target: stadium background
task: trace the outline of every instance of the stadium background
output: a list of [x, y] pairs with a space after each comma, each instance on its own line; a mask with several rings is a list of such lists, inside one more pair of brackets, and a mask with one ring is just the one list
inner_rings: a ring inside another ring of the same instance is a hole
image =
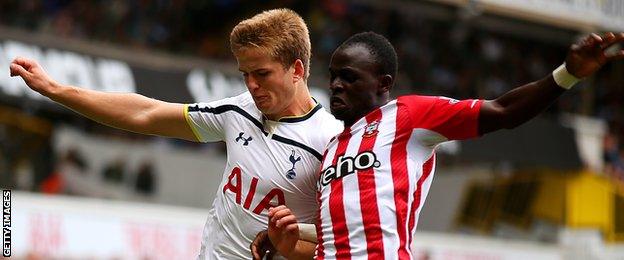
[[[21, 80], [8, 77], [8, 65], [17, 54], [34, 58], [58, 81], [105, 91], [135, 92], [154, 98], [177, 102], [210, 101], [237, 94], [245, 89], [228, 46], [228, 33], [237, 22], [269, 8], [289, 7], [302, 15], [310, 28], [313, 50], [311, 88], [321, 103], [327, 103], [327, 63], [334, 48], [353, 33], [370, 30], [386, 35], [397, 49], [400, 59], [395, 95], [410, 93], [442, 95], [458, 98], [493, 98], [516, 86], [541, 78], [562, 63], [569, 45], [587, 32], [624, 31], [624, 1], [548, 0], [328, 1], [240, 1], [234, 0], [204, 1], [68, 1], [0, 0], [0, 66], [7, 73], [0, 73], [0, 187], [13, 190], [13, 257], [29, 259], [107, 258], [189, 259], [198, 251], [203, 223], [221, 179], [225, 148], [219, 144], [199, 144], [127, 133], [94, 123], [31, 92]], [[624, 259], [624, 61], [607, 64], [598, 74], [571, 89], [542, 116], [513, 131], [502, 131], [478, 140], [446, 144], [440, 148], [437, 174], [420, 220], [414, 248], [417, 259]]]

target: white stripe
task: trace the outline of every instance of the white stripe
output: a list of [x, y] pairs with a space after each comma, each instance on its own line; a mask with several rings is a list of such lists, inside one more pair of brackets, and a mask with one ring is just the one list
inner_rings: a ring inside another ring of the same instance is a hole
[[[343, 188], [343, 198], [345, 218], [349, 236], [349, 246], [351, 254], [353, 258], [363, 258], [367, 257], [366, 245], [367, 245], [365, 235], [360, 202], [358, 178], [357, 172], [342, 178]], [[351, 157], [355, 157], [358, 153], [359, 148], [361, 144], [363, 131], [359, 131], [359, 128], [352, 136], [350, 140], [345, 154]]]
[[[414, 200], [414, 193], [417, 188], [417, 183], [423, 173], [423, 165], [430, 156], [433, 150], [433, 146], [432, 140], [442, 140], [446, 138], [435, 132], [425, 129], [414, 129], [411, 134], [410, 138], [407, 145], [407, 164], [410, 183], [410, 189], [408, 199], [408, 208], [406, 222], [404, 223], [406, 232], [406, 238], [407, 240], [405, 245], [411, 257], [413, 257], [410, 248], [409, 239], [410, 233], [413, 237], [413, 232], [409, 228], [409, 220], [412, 216], [412, 208], [411, 206]], [[417, 214], [414, 214], [414, 226], [416, 226]]]
[[[332, 223], [331, 216], [329, 208], [329, 196], [331, 192], [330, 184], [326, 186], [321, 186], [321, 196], [320, 198], [321, 202], [320, 209], [321, 224], [321, 228], [323, 235], [324, 254], [328, 260], [329, 259], [336, 255], [336, 249], [334, 245], [334, 235], [332, 231]], [[322, 169], [324, 169], [331, 165], [338, 146], [337, 143], [338, 143], [337, 138], [328, 145], [329, 150], [327, 152], [323, 165]]]
[[430, 174], [422, 184], [421, 193], [420, 197], [421, 195], [420, 205], [418, 205], [417, 212], [416, 211], [414, 226], [412, 231], [411, 231], [413, 236], [418, 223], [418, 221], [419, 217], [425, 203], [433, 178], [435, 171], [435, 159]]
[[399, 244], [399, 239], [397, 235], [396, 220], [396, 211], [394, 197], [394, 185], [392, 173], [391, 154], [392, 144], [395, 138], [396, 121], [396, 101], [393, 101], [395, 104], [389, 104], [383, 107], [382, 111], [382, 121], [378, 128], [378, 135], [375, 143], [375, 147], [374, 151], [381, 166], [383, 167], [375, 169], [375, 178], [377, 202], [380, 223], [382, 232], [383, 248], [386, 259], [398, 259], [397, 251]]

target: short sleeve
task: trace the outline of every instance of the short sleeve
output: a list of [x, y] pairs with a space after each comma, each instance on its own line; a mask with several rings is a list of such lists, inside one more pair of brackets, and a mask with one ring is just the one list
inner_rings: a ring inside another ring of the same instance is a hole
[[192, 130], [197, 140], [201, 142], [211, 142], [224, 140], [224, 130], [225, 120], [227, 120], [227, 116], [221, 111], [228, 106], [234, 106], [237, 102], [237, 97], [233, 97], [206, 103], [197, 103], [185, 105], [184, 113], [188, 124]]
[[445, 97], [435, 96], [423, 96], [413, 95], [401, 97], [397, 100], [408, 108], [408, 114], [412, 128], [421, 128], [430, 130], [439, 133], [449, 140], [460, 140], [479, 137], [478, 128], [479, 113], [483, 100], [478, 99], [458, 100]]

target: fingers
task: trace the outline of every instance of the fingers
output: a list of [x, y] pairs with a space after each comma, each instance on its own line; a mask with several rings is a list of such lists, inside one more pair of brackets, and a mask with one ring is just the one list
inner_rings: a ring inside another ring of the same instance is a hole
[[17, 57], [11, 62], [10, 67], [10, 74], [12, 77], [15, 76], [22, 76], [22, 77], [26, 76], [30, 74], [30, 70], [35, 67], [38, 66], [36, 62], [32, 60], [22, 57]]
[[580, 50], [582, 46], [583, 45], [577, 44], [572, 44], [571, 49], [571, 50], [575, 52]]
[[288, 224], [284, 224], [286, 225], [285, 230], [290, 233], [297, 234], [299, 233], [299, 226], [296, 220]]
[[572, 45], [570, 49], [572, 52], [579, 53], [585, 53], [586, 56], [591, 56], [599, 60], [600, 64], [604, 64], [604, 62], [615, 60], [622, 59], [622, 55], [621, 51], [617, 51], [610, 54], [608, 50], [606, 50], [616, 44], [624, 43], [624, 33], [618, 33], [608, 32], [601, 36], [593, 33], [585, 37], [577, 43]]
[[607, 61], [611, 61], [624, 59], [624, 50], [621, 50], [617, 52], [612, 54], [607, 54], [606, 57]]
[[252, 252], [252, 256], [254, 260], [259, 260], [263, 258], [266, 252], [262, 245], [264, 244], [267, 239], [267, 235], [268, 236], [266, 231], [262, 231], [258, 233], [250, 246], [251, 252]]
[[284, 226], [283, 223], [284, 221], [292, 219], [296, 222], [296, 218], [288, 208], [284, 207], [274, 212], [270, 218], [270, 222], [275, 223], [276, 227], [280, 228]]
[[297, 220], [295, 216], [291, 214], [292, 215], [287, 215], [281, 218], [276, 221], [276, 227], [280, 228], [282, 227], [286, 227], [289, 225], [294, 223], [295, 225], [297, 222]]
[[600, 46], [602, 50], [606, 49], [610, 47], [614, 44], [624, 42], [624, 33], [621, 33], [615, 34], [611, 32], [607, 32], [603, 37], [603, 42]]
[[603, 41], [603, 39], [598, 35], [594, 33], [593, 33], [589, 35], [589, 41], [590, 41], [589, 43], [593, 45], [594, 44], [598, 43], [602, 43]]
[[260, 260], [264, 257], [265, 251], [264, 253], [261, 249], [260, 251], [258, 245], [252, 244], [251, 248], [252, 254], [252, 259], [256, 260]]
[[268, 213], [269, 219], [272, 223], [274, 221], [272, 221], [274, 217], [277, 212], [281, 212], [285, 210], [287, 210], [287, 212], [291, 212], [290, 211], [285, 205], [279, 205], [281, 206], [273, 207], [269, 208], [269, 215]]
[[273, 207], [269, 208], [269, 214], [271, 214], [277, 211], [285, 209], [289, 209], [284, 205], [280, 205], [276, 207]]
[[13, 60], [12, 64], [16, 64], [21, 66], [25, 68], [26, 70], [30, 70], [32, 67], [37, 66], [37, 63], [33, 60], [23, 57], [18, 57]]
[[18, 76], [24, 77], [28, 75], [29, 73], [25, 68], [18, 64], [14, 63], [13, 63], [11, 64], [10, 65], [10, 75], [11, 77]]
[[588, 51], [599, 50], [603, 41], [601, 37], [594, 33], [591, 34], [583, 38], [578, 42], [575, 44], [571, 45], [571, 50], [575, 52], [581, 52]]

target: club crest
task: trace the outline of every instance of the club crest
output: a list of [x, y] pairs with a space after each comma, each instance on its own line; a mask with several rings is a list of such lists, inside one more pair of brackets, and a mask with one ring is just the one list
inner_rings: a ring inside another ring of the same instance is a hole
[[297, 175], [295, 171], [296, 163], [300, 161], [301, 161], [301, 156], [296, 156], [296, 154], [294, 150], [292, 150], [292, 152], [290, 156], [289, 157], [289, 161], [291, 162], [292, 166], [292, 168], [287, 171], [286, 176], [289, 179], [293, 180], [296, 176]]
[[377, 135], [378, 132], [379, 120], [376, 120], [372, 122], [365, 126], [364, 130], [364, 134], [361, 136], [366, 138], [371, 137]]

